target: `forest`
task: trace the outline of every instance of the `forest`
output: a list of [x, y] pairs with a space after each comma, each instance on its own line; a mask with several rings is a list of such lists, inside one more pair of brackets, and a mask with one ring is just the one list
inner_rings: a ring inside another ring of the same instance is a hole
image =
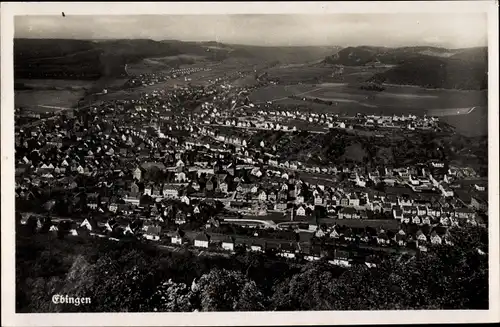
[[[195, 256], [190, 251], [168, 252], [136, 241], [116, 242], [90, 238], [68, 237], [63, 238], [47, 234], [30, 235], [19, 233], [16, 238], [16, 312], [147, 312], [301, 310], [380, 310], [403, 309], [488, 309], [488, 231], [480, 226], [452, 230], [453, 246], [445, 245], [432, 248], [415, 256], [392, 256], [385, 259], [374, 269], [361, 264], [346, 268], [331, 265], [322, 260], [300, 266], [297, 262], [269, 260], [264, 254], [237, 252], [230, 258], [211, 256]], [[50, 301], [52, 294], [67, 294], [90, 297], [92, 303], [79, 306], [54, 304]]]

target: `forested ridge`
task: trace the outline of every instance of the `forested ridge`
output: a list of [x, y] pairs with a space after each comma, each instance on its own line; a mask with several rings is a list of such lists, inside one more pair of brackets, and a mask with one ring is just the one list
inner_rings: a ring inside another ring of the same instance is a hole
[[[98, 239], [73, 237], [59, 238], [50, 234], [39, 234], [35, 236], [18, 235], [16, 247], [16, 312], [138, 312], [302, 310], [380, 310], [405, 309], [488, 309], [488, 245], [487, 230], [481, 226], [452, 230], [453, 244], [430, 248], [428, 252], [410, 256], [396, 256], [385, 259], [374, 269], [361, 264], [346, 268], [334, 266], [322, 260], [302, 265], [295, 262], [271, 260], [264, 254], [237, 252], [232, 258], [195, 256], [188, 251], [164, 252], [138, 242], [114, 242]], [[67, 294], [91, 298], [92, 303], [78, 306], [55, 304], [50, 301], [52, 294]]]

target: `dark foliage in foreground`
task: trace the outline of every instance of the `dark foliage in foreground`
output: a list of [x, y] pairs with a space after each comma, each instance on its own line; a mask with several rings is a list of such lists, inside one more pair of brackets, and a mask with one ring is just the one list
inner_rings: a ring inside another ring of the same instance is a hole
[[[146, 245], [135, 242], [115, 243], [101, 240], [72, 238], [60, 239], [48, 234], [29, 237], [18, 235], [16, 250], [16, 307], [18, 312], [72, 312], [196, 311], [318, 310], [434, 309], [486, 309], [488, 305], [488, 265], [487, 232], [483, 227], [453, 230], [455, 246], [442, 246], [413, 257], [396, 257], [384, 260], [376, 269], [360, 265], [347, 269], [334, 266], [322, 261], [301, 266], [291, 262], [280, 262], [262, 255], [239, 253], [230, 258], [196, 256], [187, 250], [179, 252], [160, 252]], [[52, 294], [66, 294], [91, 297], [92, 303], [79, 306], [51, 304]]]

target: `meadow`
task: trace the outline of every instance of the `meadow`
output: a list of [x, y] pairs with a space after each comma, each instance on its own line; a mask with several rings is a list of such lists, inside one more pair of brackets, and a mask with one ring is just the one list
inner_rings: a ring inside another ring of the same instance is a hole
[[[487, 91], [467, 91], [459, 90], [427, 89], [419, 87], [407, 86], [385, 85], [386, 89], [381, 92], [367, 91], [346, 83], [322, 83], [318, 84], [275, 85], [259, 88], [250, 94], [250, 99], [257, 104], [269, 101], [282, 106], [299, 106], [306, 111], [314, 111], [320, 113], [328, 112], [343, 115], [352, 115], [356, 113], [373, 114], [383, 114], [387, 115], [398, 114], [432, 115], [438, 112], [442, 120], [455, 127], [457, 132], [466, 135], [483, 135], [487, 133]], [[464, 116], [462, 108], [470, 108], [476, 107], [473, 113]], [[325, 101], [332, 101], [332, 105], [314, 102], [315, 98]], [[289, 96], [296, 96], [300, 98], [293, 99]]]
[[308, 97], [341, 102], [349, 102], [356, 101], [369, 106], [374, 106], [382, 108], [387, 107], [398, 107], [402, 109], [419, 109], [423, 110], [434, 109], [450, 109], [486, 105], [487, 103], [487, 91], [435, 90], [426, 89], [417, 87], [395, 86], [386, 85], [386, 90], [381, 92], [377, 92], [362, 90], [355, 86], [352, 86], [345, 83], [324, 83], [320, 84], [282, 85], [275, 85], [264, 87], [254, 91], [250, 97], [252, 101], [259, 102], [274, 101], [294, 95], [299, 96], [303, 95]]
[[78, 90], [16, 90], [14, 100], [16, 107], [21, 107], [40, 112], [50, 112], [60, 110], [57, 108], [49, 108], [53, 107], [70, 108], [76, 105], [81, 98], [85, 95], [85, 90], [82, 89]]

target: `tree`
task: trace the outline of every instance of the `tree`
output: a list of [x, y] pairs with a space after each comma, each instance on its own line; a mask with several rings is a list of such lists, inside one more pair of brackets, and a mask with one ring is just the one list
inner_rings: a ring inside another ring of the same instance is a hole
[[191, 291], [185, 283], [176, 283], [169, 279], [169, 280], [160, 284], [153, 295], [148, 301], [147, 307], [148, 311], [161, 312], [186, 312], [193, 311], [193, 306], [191, 302]]
[[271, 301], [271, 306], [273, 310], [284, 310], [288, 311], [297, 310], [336, 310], [336, 301], [333, 291], [335, 279], [343, 272], [342, 268], [333, 267], [325, 262], [321, 261], [306, 265], [300, 272], [283, 281], [276, 286]]
[[203, 275], [193, 287], [193, 291], [199, 302], [200, 311], [248, 311], [263, 310], [265, 301], [264, 297], [256, 284], [252, 281], [244, 277], [241, 273], [224, 269], [212, 269], [208, 274]]

